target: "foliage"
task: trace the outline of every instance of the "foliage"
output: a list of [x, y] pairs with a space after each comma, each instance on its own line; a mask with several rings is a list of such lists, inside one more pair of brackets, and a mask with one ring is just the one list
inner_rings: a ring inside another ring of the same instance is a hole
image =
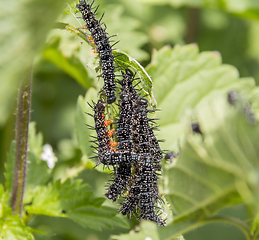
[[102, 206], [103, 201], [104, 203], [104, 198], [91, 198], [92, 193], [88, 190], [86, 185], [82, 185], [80, 179], [74, 182], [70, 182], [69, 180], [63, 183], [59, 182], [51, 183], [46, 186], [40, 186], [36, 188], [31, 192], [27, 193], [28, 197], [26, 198], [25, 205], [28, 204], [25, 209], [30, 214], [46, 215], [50, 216], [59, 217], [66, 217], [71, 219], [78, 223], [84, 227], [93, 228], [100, 231], [103, 227], [112, 227], [115, 225], [119, 225], [122, 227], [128, 226], [124, 222], [116, 218], [116, 210], [109, 207]]
[[166, 141], [162, 144], [163, 148], [177, 151], [177, 139], [182, 138], [184, 131], [183, 125], [181, 123], [186, 109], [200, 109], [203, 103], [212, 99], [219, 94], [227, 93], [233, 89], [240, 91], [244, 90], [244, 94], [248, 95], [254, 87], [254, 80], [250, 78], [244, 78], [240, 79], [237, 70], [232, 66], [226, 65], [222, 65], [221, 57], [218, 52], [204, 52], [200, 53], [196, 45], [191, 44], [184, 47], [176, 46], [172, 49], [169, 47], [165, 47], [153, 53], [152, 61], [147, 67], [147, 71], [154, 79], [153, 87], [155, 96], [158, 103], [158, 107], [164, 110], [157, 113], [156, 117], [160, 118], [160, 125], [159, 138], [172, 141]]
[[[164, 149], [181, 153], [176, 160], [163, 162], [163, 172], [159, 183], [164, 202], [161, 207], [167, 218], [167, 226], [162, 228], [145, 221], [137, 222], [134, 218], [129, 220], [117, 214], [118, 205], [107, 202], [103, 196], [104, 185], [110, 171], [100, 166], [92, 170], [96, 164], [91, 147], [90, 136], [95, 134], [84, 125], [93, 125], [93, 118], [85, 113], [93, 113], [88, 103], [96, 100], [103, 81], [95, 77], [100, 73], [98, 57], [91, 51], [92, 46], [81, 27], [83, 23], [77, 19], [76, 1], [71, 1], [65, 6], [64, 1], [13, 1], [9, 3], [0, 2], [1, 27], [0, 96], [0, 126], [6, 124], [6, 129], [0, 132], [2, 147], [0, 152], [5, 152], [8, 144], [9, 152], [5, 164], [4, 185], [0, 184], [0, 238], [7, 239], [100, 239], [178, 239], [195, 240], [189, 231], [210, 223], [227, 223], [238, 227], [243, 233], [240, 239], [256, 239], [259, 233], [258, 182], [258, 143], [259, 91], [255, 84], [259, 82], [258, 35], [259, 6], [257, 0], [222, 1], [186, 0], [155, 0], [109, 1], [99, 0], [98, 17], [105, 10], [104, 21], [108, 27], [107, 31], [120, 41], [113, 52], [116, 57], [116, 66], [129, 67], [135, 71], [142, 93], [147, 95], [151, 108], [158, 108], [155, 117], [160, 119], [158, 138], [166, 140], [160, 144]], [[13, 186], [15, 150], [15, 141], [11, 142], [12, 121], [7, 121], [15, 99], [14, 95], [20, 80], [32, 65], [34, 60], [33, 108], [32, 119], [37, 121], [37, 128], [43, 132], [37, 133], [35, 122], [30, 122], [28, 162], [23, 212], [21, 218], [12, 213], [9, 202]], [[53, 170], [40, 158], [46, 142], [51, 143], [58, 160]], [[245, 216], [242, 220], [227, 211], [237, 206], [244, 206]], [[238, 91], [239, 97], [235, 105], [228, 104], [228, 93], [232, 90]], [[202, 135], [192, 133], [191, 125], [194, 121], [199, 123]], [[53, 224], [44, 222], [42, 215], [53, 218]], [[112, 118], [117, 110], [116, 106], [108, 117]], [[190, 42], [185, 36], [189, 32], [192, 36]], [[197, 230], [200, 239], [204, 239], [202, 233]], [[75, 226], [72, 221], [78, 224], [79, 228], [66, 226]], [[184, 44], [195, 41], [199, 44]], [[221, 59], [230, 64], [223, 64]], [[222, 236], [226, 231], [221, 229]], [[58, 17], [58, 23], [53, 23]], [[210, 237], [214, 239], [213, 231]]]
[[27, 239], [29, 240], [33, 240], [34, 238], [29, 227], [25, 226], [24, 222], [17, 216], [16, 215], [12, 215], [12, 210], [8, 205], [8, 198], [6, 193], [5, 193], [3, 185], [0, 185], [0, 197], [1, 195], [0, 204], [1, 213], [0, 218], [0, 230], [1, 228], [0, 235], [1, 239], [12, 239], [23, 240]]
[[116, 209], [107, 206], [103, 206], [104, 197], [94, 198], [92, 192], [88, 190], [87, 185], [82, 184], [80, 180], [71, 181], [70, 179], [61, 184], [60, 180], [48, 183], [47, 186], [45, 184], [50, 180], [51, 174], [51, 169], [48, 169], [47, 164], [39, 158], [43, 150], [42, 143], [42, 133], [36, 134], [35, 123], [31, 122], [29, 130], [29, 161], [27, 173], [27, 178], [24, 203], [26, 213], [21, 220], [17, 215], [12, 215], [12, 211], [8, 204], [9, 196], [12, 189], [12, 177], [14, 157], [14, 152], [15, 144], [11, 144], [11, 149], [8, 160], [6, 164], [6, 183], [5, 181], [6, 190], [1, 186], [1, 219], [1, 228], [6, 230], [1, 233], [4, 239], [34, 239], [30, 228], [23, 224], [34, 215], [46, 215], [54, 217], [62, 217], [71, 219], [78, 223], [84, 227], [93, 228], [100, 231], [103, 227], [113, 228], [115, 225], [123, 228], [127, 228], [127, 223], [116, 216]]
[[[197, 117], [204, 135], [204, 141], [201, 145], [201, 138], [192, 134], [190, 130], [187, 136], [187, 139], [183, 146], [179, 159], [174, 167], [167, 167], [164, 177], [168, 178], [164, 191], [168, 195], [176, 216], [174, 221], [184, 223], [194, 219], [196, 224], [201, 221], [205, 224], [207, 219], [209, 222], [211, 216], [220, 209], [227, 206], [242, 203], [247, 204], [253, 211], [258, 208], [258, 203], [257, 181], [254, 177], [258, 168], [258, 152], [255, 146], [258, 141], [258, 125], [254, 126], [249, 123], [242, 113], [235, 109], [227, 103], [223, 94], [223, 98], [217, 98], [204, 104], [202, 110], [197, 110]], [[170, 224], [173, 232], [173, 224]], [[254, 224], [251, 222], [250, 228]], [[170, 227], [168, 225], [168, 232]]]

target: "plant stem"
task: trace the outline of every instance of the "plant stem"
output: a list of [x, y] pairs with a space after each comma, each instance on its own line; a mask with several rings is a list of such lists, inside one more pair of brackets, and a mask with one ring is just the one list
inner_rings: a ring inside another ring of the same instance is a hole
[[22, 80], [18, 92], [17, 107], [16, 126], [15, 141], [16, 145], [15, 152], [15, 162], [14, 173], [13, 186], [11, 200], [11, 206], [14, 214], [18, 214], [21, 216], [23, 200], [24, 191], [26, 176], [27, 157], [28, 145], [28, 127], [30, 120], [31, 91], [32, 73], [32, 69], [29, 75], [28, 73]]

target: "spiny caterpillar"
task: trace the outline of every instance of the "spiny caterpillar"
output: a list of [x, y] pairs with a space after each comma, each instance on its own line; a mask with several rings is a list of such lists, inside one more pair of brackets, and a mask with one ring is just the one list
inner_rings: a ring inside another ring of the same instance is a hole
[[135, 214], [140, 218], [155, 222], [159, 225], [164, 225], [165, 221], [159, 216], [160, 212], [156, 202], [159, 200], [158, 185], [158, 173], [161, 169], [160, 161], [162, 160], [162, 151], [159, 146], [158, 141], [153, 132], [153, 127], [149, 124], [156, 119], [148, 119], [148, 113], [154, 111], [148, 109], [148, 102], [144, 97], [140, 97], [133, 84], [134, 77], [132, 72], [128, 68], [122, 74], [122, 80], [117, 80], [121, 86], [121, 90], [119, 100], [119, 115], [117, 121], [112, 121], [117, 127], [115, 133], [118, 143], [116, 147], [111, 147], [111, 138], [110, 132], [114, 133], [114, 130], [108, 130], [106, 122], [112, 122], [109, 120], [105, 120], [105, 104], [99, 100], [93, 107], [94, 111], [95, 128], [97, 135], [97, 159], [106, 166], [113, 166], [113, 174], [105, 196], [115, 202], [122, 194], [127, 193], [125, 197], [125, 201], [120, 208], [120, 212], [124, 215], [130, 215]]
[[[115, 70], [114, 63], [114, 58], [112, 52], [112, 47], [110, 44], [109, 38], [113, 36], [108, 37], [106, 32], [106, 28], [101, 27], [101, 19], [97, 21], [96, 16], [95, 18], [98, 7], [93, 7], [94, 0], [90, 4], [84, 0], [80, 0], [79, 4], [77, 6], [82, 15], [82, 17], [86, 24], [84, 28], [89, 30], [91, 34], [90, 38], [95, 46], [96, 44], [96, 52], [98, 52], [100, 56], [101, 65], [102, 71], [102, 75], [98, 75], [104, 79], [104, 83], [103, 90], [105, 90], [108, 104], [114, 103], [116, 99], [115, 92], [116, 87], [114, 79], [115, 79], [114, 68]], [[117, 43], [113, 44], [114, 45]]]
[[133, 85], [133, 74], [128, 68], [123, 75], [123, 81], [127, 82], [121, 87], [123, 92], [123, 87], [129, 89], [129, 93], [132, 104], [132, 108], [127, 111], [132, 112], [132, 132], [131, 130], [134, 152], [139, 156], [137, 164], [134, 164], [134, 175], [132, 179], [131, 186], [127, 197], [120, 210], [121, 213], [125, 215], [130, 215], [135, 209], [140, 218], [155, 222], [159, 225], [164, 225], [165, 223], [163, 219], [158, 215], [160, 214], [159, 210], [156, 206], [157, 201], [159, 200], [158, 185], [158, 176], [157, 171], [161, 170], [160, 162], [163, 156], [162, 150], [160, 148], [157, 140], [149, 123], [154, 121], [156, 119], [149, 119], [147, 115], [150, 111], [148, 108], [148, 101], [144, 98], [139, 96]]

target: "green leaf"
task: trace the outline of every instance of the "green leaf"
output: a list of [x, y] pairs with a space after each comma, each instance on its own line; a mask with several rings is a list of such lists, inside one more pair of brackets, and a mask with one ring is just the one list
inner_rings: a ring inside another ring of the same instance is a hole
[[224, 216], [220, 217], [215, 216], [210, 218], [204, 219], [198, 219], [194, 220], [194, 219], [187, 220], [180, 222], [175, 222], [169, 226], [164, 228], [160, 228], [158, 231], [160, 239], [166, 240], [170, 240], [174, 237], [172, 236], [177, 236], [181, 233], [182, 234], [184, 234], [192, 230], [195, 230], [200, 227], [207, 224], [212, 223], [230, 224], [240, 228], [242, 229], [246, 239], [253, 239], [253, 237], [250, 233], [250, 229], [246, 226], [246, 224], [239, 220], [234, 218], [228, 217], [229, 216], [225, 217]]
[[[245, 151], [246, 157], [243, 161], [252, 161], [253, 167], [249, 169], [255, 171], [258, 167], [255, 161], [258, 153], [255, 149], [257, 139], [252, 133], [257, 134], [257, 128], [249, 125], [243, 115], [227, 105], [227, 93], [231, 90], [235, 89], [239, 91], [241, 96], [250, 98], [258, 116], [258, 99], [257, 94], [258, 90], [255, 86], [253, 79], [249, 78], [239, 79], [239, 74], [234, 67], [222, 64], [220, 55], [216, 52], [207, 52], [199, 53], [197, 46], [193, 44], [181, 47], [176, 45], [174, 48], [166, 47], [154, 52], [151, 64], [147, 66], [147, 71], [153, 78], [154, 94], [158, 103], [158, 108], [163, 110], [156, 113], [156, 117], [160, 118], [160, 131], [157, 136], [166, 140], [161, 146], [166, 149], [178, 151], [179, 139], [181, 143], [181, 151], [179, 159], [175, 167], [172, 167], [174, 163], [165, 165], [165, 169], [163, 173], [163, 184], [162, 193], [166, 194], [172, 206], [172, 212], [176, 214], [174, 222], [159, 232], [161, 239], [167, 239], [212, 221], [211, 216], [221, 208], [238, 203], [244, 203], [257, 209], [256, 202], [257, 197], [256, 190], [256, 179], [252, 184], [250, 180], [256, 173], [244, 173], [244, 168], [248, 167], [250, 163], [246, 163], [242, 166], [229, 165], [228, 161], [237, 161], [236, 156], [230, 155], [235, 151], [243, 157]], [[199, 123], [206, 140], [206, 134], [212, 134], [212, 129], [214, 135], [208, 137], [208, 144], [213, 149], [207, 149], [199, 135], [194, 137], [190, 129], [191, 124], [190, 119]], [[247, 235], [249, 231], [247, 226], [238, 223]], [[214, 159], [221, 158], [221, 164], [212, 165]], [[232, 139], [237, 139], [235, 150], [231, 149], [233, 143]], [[183, 141], [187, 129], [188, 134], [187, 141]], [[207, 161], [199, 160], [204, 156], [208, 157]], [[237, 179], [242, 176], [247, 176], [247, 179]], [[206, 125], [211, 126], [209, 130], [204, 129]], [[245, 150], [249, 146], [250, 154]], [[189, 143], [195, 141], [195, 146]], [[236, 220], [230, 220], [234, 225]], [[184, 120], [188, 114], [188, 121]], [[241, 102], [241, 106], [247, 106]], [[238, 164], [242, 164], [240, 158]], [[223, 134], [221, 129], [225, 129]], [[218, 112], [213, 114], [210, 112]]]
[[[169, 224], [164, 232], [171, 229], [172, 236], [174, 236], [174, 225], [187, 223], [187, 227], [190, 228], [189, 222], [193, 219], [193, 224], [199, 224], [196, 220], [203, 221], [202, 224], [206, 224], [217, 211], [229, 205], [244, 203], [254, 210], [255, 216], [258, 211], [258, 187], [259, 151], [257, 147], [259, 140], [259, 125], [253, 125], [249, 124], [242, 111], [236, 109], [228, 103], [224, 94], [222, 95], [206, 102], [203, 102], [202, 107], [197, 110], [197, 116], [201, 130], [204, 135], [204, 142], [199, 136], [193, 135], [191, 129], [187, 126], [188, 131], [186, 141], [182, 147], [179, 157], [174, 167], [167, 165], [164, 175], [164, 193], [170, 201], [175, 217], [173, 223]], [[250, 234], [246, 227], [242, 227], [245, 233]]]
[[8, 216], [0, 219], [0, 230], [1, 228], [0, 237], [1, 239], [16, 240], [33, 240], [34, 238], [30, 228], [25, 226], [21, 219], [17, 216], [13, 215], [14, 216], [10, 215]]
[[61, 0], [56, 1], [46, 0], [29, 0], [31, 1], [23, 0], [12, 0], [10, 1], [1, 1], [0, 8], [1, 23], [3, 27], [0, 28], [0, 50], [1, 54], [0, 61], [0, 117], [0, 125], [3, 125], [14, 105], [16, 93], [19, 81], [31, 67], [34, 57], [44, 42], [47, 33], [51, 28], [58, 15], [62, 10], [65, 2]]
[[16, 215], [12, 215], [12, 209], [7, 205], [9, 204], [8, 195], [4, 190], [4, 189], [3, 185], [0, 185], [0, 239], [17, 240], [33, 240], [34, 238], [30, 228], [25, 226], [22, 220]]
[[45, 50], [43, 54], [44, 58], [57, 66], [73, 78], [78, 81], [78, 83], [87, 88], [91, 87], [91, 84], [90, 84], [85, 80], [88, 79], [88, 75], [83, 66], [78, 60], [77, 58], [73, 57], [67, 58], [62, 55], [62, 53], [55, 48], [51, 47], [50, 47]]
[[[123, 69], [128, 68], [133, 68], [137, 73], [138, 78], [139, 77], [138, 82], [140, 79], [140, 83], [139, 85], [144, 94], [147, 94], [147, 96], [153, 107], [154, 106], [155, 108], [156, 104], [156, 101], [153, 95], [152, 88], [152, 81], [149, 75], [146, 71], [137, 60], [133, 58], [127, 54], [118, 50], [114, 50], [113, 52], [116, 59], [117, 64]], [[117, 58], [116, 56], [117, 54]]]
[[72, 13], [70, 12], [76, 13], [80, 11], [76, 8], [76, 6], [78, 3], [78, 1], [76, 0], [70, 0], [63, 12], [63, 14], [68, 15]]
[[0, 185], [0, 201], [1, 205], [0, 210], [0, 218], [1, 218], [6, 215], [6, 211], [7, 213], [11, 213], [12, 212], [11, 208], [7, 207], [5, 207], [9, 205], [8, 192], [6, 192], [3, 185], [1, 183]]
[[156, 117], [159, 118], [160, 130], [158, 133], [158, 138], [167, 140], [160, 145], [165, 149], [178, 151], [178, 141], [183, 138], [184, 130], [182, 123], [182, 119], [185, 113], [189, 109], [199, 109], [202, 103], [208, 101], [221, 93], [226, 93], [233, 89], [239, 90], [247, 96], [253, 89], [255, 84], [253, 78], [245, 78], [239, 79], [239, 75], [237, 69], [229, 65], [222, 64], [221, 55], [217, 52], [205, 52], [199, 53], [198, 47], [194, 44], [183, 46], [176, 45], [173, 49], [167, 46], [158, 51], [154, 51], [151, 62], [146, 68], [148, 73], [153, 79], [154, 96], [155, 96], [158, 104], [158, 108], [162, 110], [156, 113]]
[[46, 186], [40, 186], [33, 190], [30, 195], [31, 199], [27, 199], [28, 203], [33, 203], [25, 207], [26, 211], [30, 214], [35, 214], [46, 215], [56, 217], [65, 217], [73, 220], [84, 227], [94, 228], [92, 229], [100, 230], [105, 227], [113, 228], [115, 226], [124, 227], [128, 227], [125, 221], [122, 221], [116, 217], [116, 209], [108, 207], [102, 205], [105, 199], [103, 198], [92, 198], [92, 192], [89, 191], [87, 185], [83, 185], [79, 179], [73, 182], [68, 180], [64, 183], [59, 182], [51, 183]]

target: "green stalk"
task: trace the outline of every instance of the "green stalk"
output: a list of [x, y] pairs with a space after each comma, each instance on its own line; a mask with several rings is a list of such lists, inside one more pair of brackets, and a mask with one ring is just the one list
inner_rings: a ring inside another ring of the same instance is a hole
[[17, 107], [16, 126], [15, 141], [16, 145], [15, 152], [15, 160], [14, 173], [13, 186], [11, 198], [11, 206], [14, 214], [17, 214], [21, 216], [23, 201], [24, 190], [26, 177], [27, 156], [28, 148], [28, 128], [30, 120], [31, 91], [32, 71], [22, 79], [18, 92]]

